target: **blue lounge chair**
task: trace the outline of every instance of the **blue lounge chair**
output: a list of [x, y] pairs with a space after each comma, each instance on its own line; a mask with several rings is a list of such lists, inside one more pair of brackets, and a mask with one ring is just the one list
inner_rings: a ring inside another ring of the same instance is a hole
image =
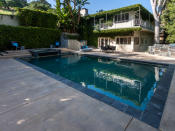
[[87, 51], [92, 51], [92, 48], [90, 48], [87, 46], [81, 46], [81, 47], [80, 51], [89, 52]]
[[20, 48], [18, 43], [13, 41], [11, 42], [12, 46], [16, 48], [16, 50]]
[[59, 47], [60, 46], [60, 42], [57, 41], [55, 44], [56, 47]]

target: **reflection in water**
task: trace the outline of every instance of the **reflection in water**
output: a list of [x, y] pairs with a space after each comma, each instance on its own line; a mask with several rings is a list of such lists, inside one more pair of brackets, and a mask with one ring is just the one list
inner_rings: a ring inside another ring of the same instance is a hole
[[140, 110], [144, 110], [147, 104], [155, 92], [157, 83], [160, 79], [163, 74], [166, 70], [163, 68], [150, 65], [139, 64], [123, 61], [115, 61], [103, 58], [92, 57], [72, 55], [68, 55], [70, 56], [49, 57], [37, 59], [33, 59], [29, 60], [29, 62], [45, 69], [54, 73], [62, 76], [68, 79], [81, 84], [82, 86], [86, 87], [113, 98]]
[[97, 77], [103, 79], [107, 81], [111, 81], [115, 83], [120, 83], [121, 86], [126, 85], [131, 87], [129, 88], [139, 88], [138, 85], [138, 83], [142, 83], [140, 81], [129, 79], [125, 77], [120, 76], [116, 74], [106, 73], [102, 71], [98, 72], [95, 68], [94, 71], [94, 75], [95, 73], [94, 77]]

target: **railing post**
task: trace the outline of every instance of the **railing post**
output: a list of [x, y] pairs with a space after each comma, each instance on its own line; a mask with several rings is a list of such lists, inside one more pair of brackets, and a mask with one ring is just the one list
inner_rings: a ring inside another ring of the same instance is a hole
[[141, 10], [139, 5], [139, 26], [141, 26]]
[[95, 15], [94, 17], [94, 28], [95, 26]]
[[108, 28], [107, 19], [107, 12], [106, 15], [106, 25], [105, 23], [106, 28]]

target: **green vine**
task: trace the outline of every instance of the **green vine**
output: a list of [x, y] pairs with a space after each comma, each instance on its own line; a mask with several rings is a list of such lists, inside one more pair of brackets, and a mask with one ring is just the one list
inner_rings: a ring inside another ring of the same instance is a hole
[[112, 38], [116, 36], [117, 35], [121, 36], [128, 35], [133, 35], [133, 32], [136, 31], [140, 31], [143, 29], [140, 27], [137, 27], [133, 28], [127, 28], [117, 29], [103, 30], [96, 31], [96, 30], [92, 32], [99, 36], [104, 37], [111, 37]]

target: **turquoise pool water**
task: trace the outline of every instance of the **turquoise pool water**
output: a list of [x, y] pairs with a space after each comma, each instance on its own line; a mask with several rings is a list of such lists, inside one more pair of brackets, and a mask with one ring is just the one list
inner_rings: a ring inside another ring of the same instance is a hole
[[28, 62], [35, 65], [45, 69], [51, 72], [73, 81], [80, 84], [85, 87], [105, 95], [135, 108], [143, 111], [156, 90], [157, 82], [160, 81], [161, 77], [166, 70], [166, 68], [159, 66], [145, 64], [141, 64], [124, 61], [111, 60], [111, 59], [95, 57], [88, 56], [70, 55], [63, 56], [58, 56], [38, 58], [33, 59], [29, 59]]

